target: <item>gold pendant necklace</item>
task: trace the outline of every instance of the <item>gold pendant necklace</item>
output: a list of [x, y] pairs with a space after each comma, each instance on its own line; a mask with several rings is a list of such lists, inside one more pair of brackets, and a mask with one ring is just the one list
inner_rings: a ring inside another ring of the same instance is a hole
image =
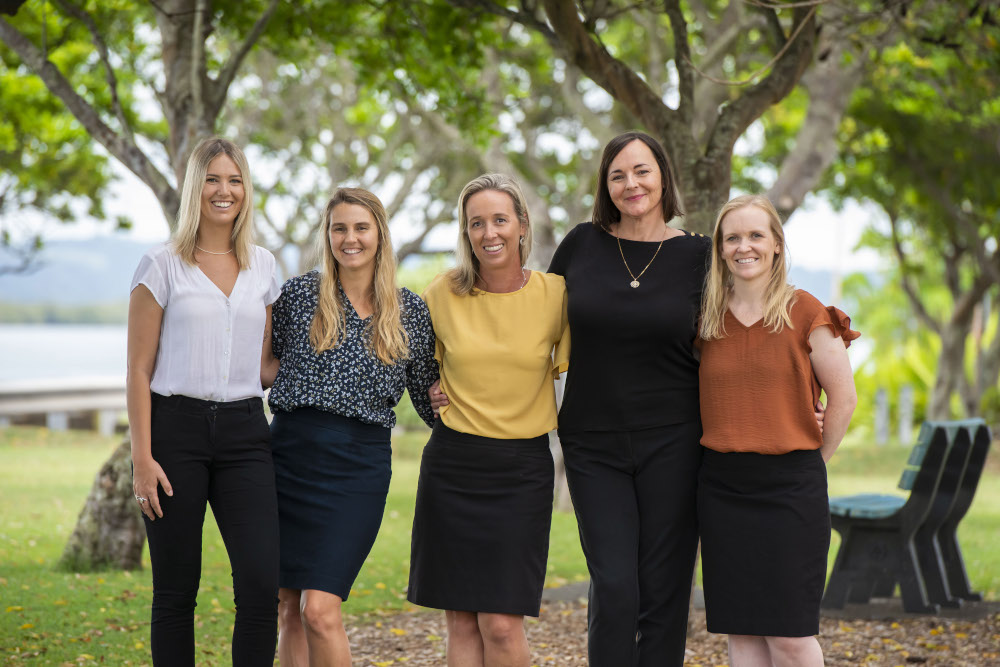
[[616, 233], [615, 236], [624, 265], [632, 279], [633, 280], [629, 283], [631, 288], [638, 288], [640, 284], [639, 279], [646, 271], [655, 259], [659, 252], [665, 239], [661, 239], [656, 251], [651, 259], [644, 268], [638, 275], [633, 274], [625, 259], [620, 242], [620, 239]]

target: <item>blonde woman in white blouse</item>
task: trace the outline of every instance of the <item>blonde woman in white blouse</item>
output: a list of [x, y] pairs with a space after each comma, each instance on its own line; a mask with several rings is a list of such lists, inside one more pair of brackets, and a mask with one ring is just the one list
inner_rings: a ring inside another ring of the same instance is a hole
[[241, 149], [225, 139], [213, 138], [198, 144], [188, 161], [176, 234], [172, 242], [150, 250], [141, 260], [132, 281], [128, 321], [128, 368], [127, 389], [135, 496], [146, 524], [153, 578], [151, 641], [153, 665], [194, 666], [194, 609], [200, 579], [201, 537], [206, 506], [209, 502], [230, 556], [236, 605], [232, 662], [238, 666], [272, 665], [276, 639], [278, 551], [277, 507], [268, 426], [263, 410], [262, 364], [273, 378], [270, 337], [271, 305], [279, 295], [272, 254], [253, 244], [252, 188], [247, 161]]

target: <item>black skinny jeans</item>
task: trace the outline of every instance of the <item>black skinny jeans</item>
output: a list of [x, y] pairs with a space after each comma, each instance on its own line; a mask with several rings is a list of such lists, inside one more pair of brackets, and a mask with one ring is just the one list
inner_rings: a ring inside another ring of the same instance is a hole
[[163, 516], [153, 521], [145, 519], [153, 576], [151, 638], [153, 665], [165, 667], [195, 666], [194, 613], [201, 571], [202, 537], [206, 503], [210, 503], [231, 561], [236, 611], [232, 645], [232, 664], [247, 667], [273, 665], [276, 641], [278, 570], [278, 517], [269, 428], [260, 398], [220, 403], [185, 397], [152, 395], [151, 444], [152, 457], [160, 464], [172, 486], [173, 497], [158, 489]]
[[577, 517], [581, 541], [591, 578], [588, 632], [588, 652], [590, 667], [679, 667], [683, 664], [689, 604], [698, 537], [696, 506], [697, 477], [702, 455], [700, 422], [690, 422], [639, 431], [560, 433], [569, 488]]

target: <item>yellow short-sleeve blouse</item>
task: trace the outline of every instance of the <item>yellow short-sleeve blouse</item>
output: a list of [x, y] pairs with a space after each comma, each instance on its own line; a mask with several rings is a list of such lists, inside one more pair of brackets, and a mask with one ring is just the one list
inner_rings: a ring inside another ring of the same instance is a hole
[[428, 287], [423, 297], [429, 309], [437, 341], [435, 355], [440, 365], [441, 386], [450, 402], [439, 411], [445, 426], [460, 432], [501, 439], [532, 438], [557, 428], [557, 416], [553, 379], [568, 368], [570, 338], [567, 317], [567, 299], [564, 279], [560, 276], [532, 271], [523, 288], [509, 293], [494, 293], [475, 290], [469, 295], [457, 295], [452, 292], [447, 275], [438, 276]]

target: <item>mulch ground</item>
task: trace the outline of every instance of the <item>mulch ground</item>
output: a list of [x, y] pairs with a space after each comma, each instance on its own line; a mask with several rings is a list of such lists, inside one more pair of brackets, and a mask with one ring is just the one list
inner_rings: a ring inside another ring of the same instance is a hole
[[[1000, 665], [1000, 603], [979, 603], [957, 615], [942, 617], [911, 616], [891, 608], [880, 612], [898, 620], [870, 620], [881, 614], [877, 607], [859, 613], [870, 618], [822, 618], [820, 640], [828, 667], [880, 666], [979, 667]], [[416, 611], [387, 617], [351, 628], [349, 632], [355, 665], [362, 667], [408, 667], [444, 665], [445, 631], [443, 612]], [[586, 665], [586, 628], [587, 608], [585, 600], [545, 601], [539, 619], [528, 619], [526, 623], [534, 666]], [[705, 629], [704, 610], [695, 610], [687, 643], [686, 667], [714, 667], [728, 665], [725, 636], [709, 634]]]

